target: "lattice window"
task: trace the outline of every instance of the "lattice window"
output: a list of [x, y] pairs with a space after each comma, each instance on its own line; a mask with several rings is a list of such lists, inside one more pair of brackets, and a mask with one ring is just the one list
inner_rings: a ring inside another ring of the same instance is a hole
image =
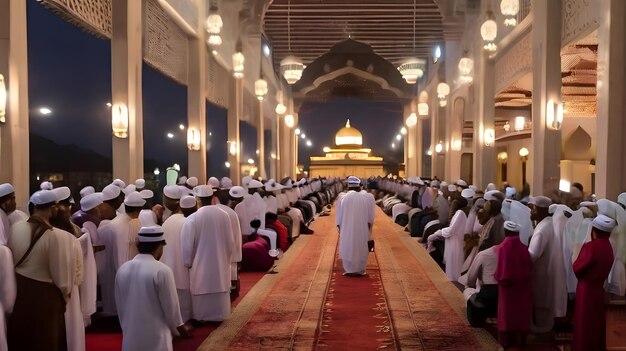
[[207, 59], [207, 78], [206, 89], [207, 99], [214, 104], [227, 108], [229, 104], [229, 96], [230, 86], [232, 78], [228, 72], [217, 62], [210, 55]]
[[112, 38], [112, 7], [111, 0], [40, 0], [42, 4], [71, 23], [96, 36], [108, 38]]

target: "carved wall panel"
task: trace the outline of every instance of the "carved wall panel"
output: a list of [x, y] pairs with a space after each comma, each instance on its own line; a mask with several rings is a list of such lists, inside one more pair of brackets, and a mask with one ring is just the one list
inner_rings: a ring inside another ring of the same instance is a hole
[[495, 64], [495, 81], [496, 94], [515, 82], [527, 73], [532, 71], [532, 29], [526, 33], [503, 55], [499, 56]]
[[227, 70], [220, 65], [208, 54], [207, 70], [206, 68], [207, 76], [206, 91], [208, 101], [228, 109], [229, 101], [229, 96], [232, 78]]
[[590, 33], [599, 26], [599, 8], [597, 0], [563, 0], [562, 7], [562, 29], [561, 33], [562, 47], [581, 37]]
[[88, 32], [102, 38], [112, 38], [112, 9], [111, 0], [41, 0], [42, 4], [66, 20]]

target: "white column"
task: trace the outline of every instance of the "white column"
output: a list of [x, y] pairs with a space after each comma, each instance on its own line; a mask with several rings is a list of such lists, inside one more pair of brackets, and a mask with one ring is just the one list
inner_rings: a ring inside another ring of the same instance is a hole
[[112, 104], [125, 104], [128, 109], [128, 116], [129, 122], [127, 138], [112, 137], [113, 169], [113, 178], [119, 178], [132, 183], [135, 179], [144, 177], [143, 166], [143, 126], [142, 101], [142, 2], [131, 0], [112, 0], [112, 18], [113, 36], [111, 41], [112, 87]]
[[241, 180], [241, 149], [239, 123], [243, 107], [243, 96], [244, 88], [242, 79], [236, 79], [230, 78], [230, 88], [229, 105], [227, 117], [228, 137], [228, 161], [230, 164], [230, 177], [234, 184], [240, 184]]
[[624, 97], [626, 91], [624, 61], [626, 57], [626, 49], [624, 38], [626, 27], [624, 20], [626, 13], [626, 2], [622, 0], [601, 0], [598, 5], [600, 9], [600, 26], [598, 30], [598, 57], [597, 106], [597, 138], [595, 192], [598, 198], [607, 198], [614, 201], [621, 192], [626, 190], [626, 144], [625, 137], [626, 131]]
[[414, 159], [413, 163], [415, 164], [415, 174], [418, 176], [426, 176], [423, 173], [424, 167], [423, 162], [425, 149], [424, 151], [423, 143], [424, 137], [424, 133], [430, 133], [430, 131], [424, 131], [423, 124], [423, 119], [418, 116], [418, 122], [415, 127], [415, 135], [413, 139], [415, 143], [414, 152]]
[[533, 60], [532, 147], [530, 151], [533, 157], [529, 158], [532, 163], [532, 175], [530, 189], [532, 195], [544, 195], [558, 188], [560, 178], [561, 136], [559, 131], [551, 130], [546, 127], [546, 104], [549, 99], [559, 103], [561, 95], [561, 59], [560, 55], [561, 41], [561, 0], [544, 0], [540, 1], [533, 1], [533, 19], [532, 42]]
[[[405, 149], [404, 151], [405, 173], [405, 177], [412, 177], [416, 175], [415, 149], [416, 145], [416, 126], [407, 127], [407, 133], [403, 140], [405, 140], [404, 145]], [[409, 117], [411, 113], [416, 112], [413, 105], [413, 101], [409, 103], [405, 104], [403, 117], [405, 122], [408, 117]]]
[[198, 177], [202, 185], [207, 179], [206, 132], [207, 128], [206, 123], [206, 102], [207, 52], [204, 26], [205, 2], [201, 1], [198, 4], [198, 21], [199, 25], [197, 29], [198, 38], [189, 38], [188, 51], [188, 85], [187, 94], [188, 116], [188, 128], [194, 128], [200, 135], [200, 150], [188, 150], [188, 175]]
[[0, 0], [0, 72], [4, 77], [7, 92], [6, 123], [0, 123], [0, 183], [9, 182], [14, 186], [17, 204], [24, 211], [29, 197], [29, 118], [28, 83], [27, 25], [26, 1]]
[[485, 140], [484, 136], [487, 129], [494, 130], [495, 120], [495, 94], [494, 61], [488, 58], [488, 53], [481, 49], [481, 54], [475, 56], [480, 57], [479, 62], [478, 82], [475, 86], [477, 89], [477, 108], [478, 112], [474, 119], [474, 176], [473, 183], [480, 188], [484, 189], [488, 183], [496, 181], [496, 158], [494, 146], [485, 146]]
[[259, 170], [258, 174], [261, 178], [266, 179], [265, 160], [265, 135], [264, 130], [265, 132], [264, 121], [264, 106], [263, 101], [259, 101], [259, 117], [257, 129], [257, 144], [258, 142], [257, 149], [259, 150], [258, 161], [258, 166]]

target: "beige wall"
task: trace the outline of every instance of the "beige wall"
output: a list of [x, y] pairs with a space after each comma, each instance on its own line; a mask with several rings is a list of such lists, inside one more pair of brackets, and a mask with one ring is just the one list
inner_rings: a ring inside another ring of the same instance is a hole
[[348, 176], [353, 175], [358, 177], [365, 178], [380, 176], [385, 176], [382, 165], [374, 166], [347, 165], [329, 166], [318, 166], [310, 165], [310, 177], [339, 177], [344, 178]]

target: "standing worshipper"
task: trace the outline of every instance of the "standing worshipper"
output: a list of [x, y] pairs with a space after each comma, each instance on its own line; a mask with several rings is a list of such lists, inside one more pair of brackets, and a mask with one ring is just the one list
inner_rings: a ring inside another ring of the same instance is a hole
[[[52, 227], [49, 221], [53, 214], [56, 203], [59, 199], [53, 191], [43, 190], [34, 193], [30, 199], [33, 213], [28, 221], [20, 222], [14, 225], [11, 231], [9, 247], [12, 251], [15, 264], [17, 295], [14, 308], [8, 322], [7, 337], [10, 350], [24, 350], [35, 351], [39, 350], [54, 351], [67, 349], [65, 329], [64, 314], [76, 277], [76, 263], [74, 253], [76, 238], [64, 231]], [[36, 336], [32, 336], [35, 330]]]
[[231, 268], [234, 240], [229, 215], [224, 211], [216, 206], [204, 206], [187, 218], [181, 232], [181, 242], [183, 264], [190, 269], [190, 289], [192, 296], [192, 318], [201, 321], [213, 321], [217, 322], [225, 320], [230, 314]]
[[516, 345], [523, 347], [531, 325], [533, 291], [531, 287], [531, 259], [527, 247], [519, 240], [520, 225], [507, 220], [504, 224], [505, 239], [497, 248], [497, 265], [494, 277], [498, 284], [498, 301], [497, 324], [500, 342], [505, 347]]
[[607, 216], [600, 214], [592, 222], [591, 241], [584, 244], [573, 266], [578, 282], [576, 294], [574, 317], [574, 338], [572, 346], [572, 351], [585, 351], [606, 350], [606, 323], [604, 297], [605, 293], [603, 285], [612, 267], [614, 258], [613, 251], [609, 238], [612, 231], [616, 225], [616, 221]]
[[126, 351], [145, 350], [173, 350], [172, 341], [172, 334], [179, 334], [184, 337], [188, 336], [189, 329], [183, 322], [181, 317], [174, 276], [171, 269], [166, 265], [158, 261], [163, 253], [163, 248], [166, 243], [162, 228], [158, 226], [143, 227], [139, 230], [137, 246], [139, 254], [129, 261], [122, 265], [116, 275], [115, 286], [115, 298], [118, 306], [120, 324], [122, 328], [123, 335], [122, 350]]
[[15, 275], [12, 254], [10, 249], [4, 245], [0, 245], [0, 351], [7, 351], [6, 328], [5, 316], [11, 313], [15, 301], [16, 293]]
[[567, 306], [567, 291], [562, 247], [554, 231], [553, 219], [549, 214], [550, 198], [543, 196], [530, 197], [528, 206], [531, 210], [531, 219], [537, 223], [528, 247], [532, 262], [533, 296], [533, 323], [531, 327], [533, 332], [545, 333], [551, 330], [554, 324], [554, 317], [565, 317]]
[[10, 226], [9, 215], [16, 210], [16, 204], [14, 188], [10, 183], [5, 183], [0, 185], [0, 245], [7, 245], [9, 235], [10, 231]]
[[371, 235], [371, 229], [373, 225], [375, 208], [373, 197], [369, 194], [360, 192], [361, 186], [360, 179], [356, 177], [352, 176], [348, 178], [348, 192], [343, 196], [337, 210], [337, 221], [340, 234], [339, 247], [339, 256], [342, 260], [344, 271], [344, 275], [366, 275], [366, 270], [367, 259], [369, 251], [368, 245]]

